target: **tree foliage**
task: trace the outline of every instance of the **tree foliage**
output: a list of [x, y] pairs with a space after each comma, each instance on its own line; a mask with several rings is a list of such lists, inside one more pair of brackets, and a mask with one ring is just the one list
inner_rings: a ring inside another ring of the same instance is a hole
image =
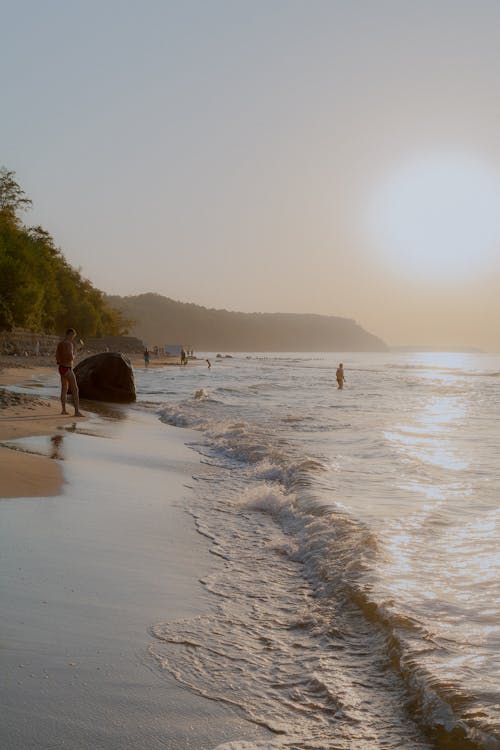
[[20, 213], [31, 207], [31, 201], [17, 183], [14, 172], [1, 168], [0, 173], [0, 330], [9, 330], [16, 326], [39, 332], [60, 333], [70, 326], [76, 328], [81, 336], [94, 337], [125, 334], [130, 323], [104, 299], [103, 293], [95, 287], [68, 263], [48, 232], [40, 226], [28, 227], [21, 222]]
[[13, 217], [18, 217], [19, 212], [27, 210], [32, 206], [32, 201], [26, 195], [15, 179], [15, 172], [2, 167], [0, 170], [0, 211], [10, 214]]

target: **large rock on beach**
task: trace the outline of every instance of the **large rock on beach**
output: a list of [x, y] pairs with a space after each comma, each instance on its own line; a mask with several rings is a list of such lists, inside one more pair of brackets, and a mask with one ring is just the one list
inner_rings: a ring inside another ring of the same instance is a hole
[[121, 403], [128, 403], [136, 400], [136, 395], [134, 375], [130, 361], [120, 353], [114, 352], [105, 352], [88, 357], [77, 365], [74, 370], [79, 389], [80, 397], [94, 400]]

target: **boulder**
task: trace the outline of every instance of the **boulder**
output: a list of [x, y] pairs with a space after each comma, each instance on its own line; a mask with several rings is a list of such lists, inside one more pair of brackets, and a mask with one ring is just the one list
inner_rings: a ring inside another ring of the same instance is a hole
[[79, 389], [80, 397], [94, 400], [123, 403], [128, 403], [136, 400], [136, 394], [133, 370], [130, 361], [120, 353], [114, 352], [105, 352], [88, 357], [79, 363], [74, 370]]

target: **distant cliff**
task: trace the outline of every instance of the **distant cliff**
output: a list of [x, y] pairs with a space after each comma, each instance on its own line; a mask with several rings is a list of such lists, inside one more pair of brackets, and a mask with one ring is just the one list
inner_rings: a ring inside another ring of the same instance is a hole
[[189, 303], [182, 303], [157, 294], [149, 293], [136, 296], [107, 296], [107, 303], [122, 312], [126, 318], [136, 322], [130, 328], [130, 333], [141, 338], [149, 346], [177, 343], [192, 346], [195, 350], [208, 351], [382, 351], [387, 348], [382, 340], [366, 331], [351, 319], [313, 314], [264, 313], [243, 313], [212, 309]]

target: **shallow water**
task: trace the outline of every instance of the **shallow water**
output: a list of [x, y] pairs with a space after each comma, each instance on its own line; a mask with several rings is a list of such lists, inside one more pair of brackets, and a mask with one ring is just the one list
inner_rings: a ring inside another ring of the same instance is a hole
[[[491, 355], [423, 354], [343, 354], [347, 380], [344, 392], [336, 389], [335, 370], [339, 355], [251, 355], [213, 361], [211, 371], [202, 364], [137, 371], [138, 409], [156, 410], [163, 422], [198, 430], [185, 436], [202, 460], [194, 480], [189, 509], [199, 532], [209, 538], [215, 567], [201, 578], [214, 603], [209, 615], [182, 621], [151, 623], [155, 641], [153, 652], [160, 664], [193, 692], [237, 707], [248, 719], [270, 729], [274, 738], [266, 743], [232, 742], [224, 750], [272, 747], [303, 748], [496, 748], [500, 747], [499, 666], [498, 534], [500, 481], [496, 463], [499, 428], [500, 357]], [[146, 446], [137, 446], [137, 463], [147, 465]], [[57, 392], [52, 381], [42, 384], [45, 392]]]
[[155, 623], [156, 657], [185, 686], [208, 697], [237, 705], [249, 718], [270, 728], [276, 735], [270, 746], [306, 748], [349, 748], [500, 747], [500, 713], [498, 693], [500, 629], [498, 590], [499, 555], [497, 550], [500, 478], [495, 462], [499, 435], [500, 356], [463, 354], [345, 354], [346, 388], [338, 392], [335, 382], [336, 355], [264, 355], [213, 361], [211, 371], [200, 365], [137, 372], [139, 403], [158, 409], [163, 422], [197, 428], [199, 437], [191, 446], [203, 456], [190, 508], [199, 530], [209, 538], [220, 563], [202, 582], [213, 595], [213, 613], [191, 621]]

